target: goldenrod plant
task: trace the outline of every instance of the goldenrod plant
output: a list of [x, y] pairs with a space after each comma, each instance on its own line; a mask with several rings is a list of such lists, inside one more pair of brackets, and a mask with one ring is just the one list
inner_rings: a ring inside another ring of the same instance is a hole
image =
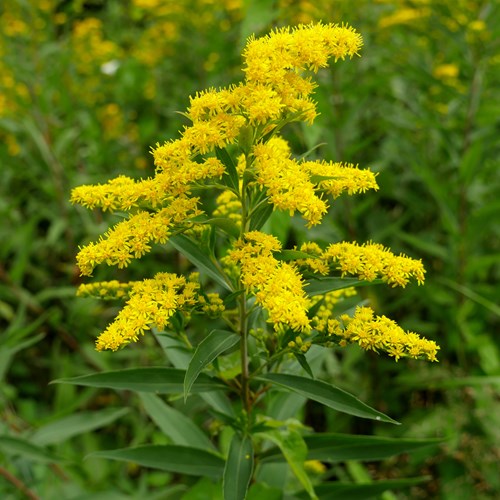
[[[123, 308], [97, 339], [96, 349], [116, 351], [147, 336], [154, 336], [170, 361], [168, 366], [126, 369], [61, 380], [73, 384], [139, 391], [145, 405], [158, 405], [170, 444], [146, 444], [137, 447], [97, 452], [91, 456], [122, 460], [181, 474], [210, 477], [225, 499], [266, 498], [277, 484], [268, 478], [277, 465], [283, 472], [281, 489], [296, 498], [330, 498], [337, 494], [371, 496], [389, 489], [415, 484], [417, 478], [357, 485], [328, 480], [331, 464], [345, 460], [375, 460], [427, 445], [429, 441], [313, 432], [297, 415], [307, 400], [356, 417], [396, 424], [390, 417], [328, 381], [316, 378], [323, 355], [351, 344], [392, 357], [397, 363], [412, 358], [437, 362], [437, 343], [405, 330], [357, 298], [357, 287], [384, 283], [392, 287], [405, 287], [411, 280], [423, 285], [425, 272], [422, 261], [395, 254], [378, 242], [332, 242], [324, 247], [313, 240], [290, 246], [270, 232], [270, 220], [277, 213], [301, 216], [307, 229], [319, 226], [326, 217], [335, 217], [334, 199], [378, 189], [376, 173], [351, 164], [311, 159], [314, 151], [294, 153], [284, 130], [295, 121], [312, 124], [317, 114], [313, 75], [333, 61], [358, 56], [363, 38], [351, 26], [319, 23], [277, 29], [260, 38], [250, 37], [243, 51], [244, 81], [225, 88], [204, 90], [191, 97], [180, 137], [154, 146], [155, 176], [140, 180], [120, 176], [104, 184], [79, 186], [72, 190], [71, 201], [87, 208], [119, 213], [123, 218], [96, 241], [81, 247], [76, 260], [82, 276], [90, 276], [101, 263], [122, 270], [151, 251], [154, 245], [177, 250], [192, 266], [186, 274], [163, 269], [143, 280], [122, 283], [117, 280], [80, 285], [78, 295], [125, 301]], [[211, 429], [212, 438], [156, 394], [169, 394], [169, 399], [199, 397], [210, 417], [203, 423]], [[199, 315], [206, 315], [205, 323], [197, 321]]]

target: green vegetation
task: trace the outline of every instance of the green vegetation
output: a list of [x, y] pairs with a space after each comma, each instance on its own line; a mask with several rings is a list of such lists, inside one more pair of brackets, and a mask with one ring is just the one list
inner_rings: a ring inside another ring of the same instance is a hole
[[[424, 287], [411, 283], [403, 290], [380, 285], [358, 288], [358, 300], [396, 321], [406, 330], [415, 331], [440, 345], [437, 364], [406, 358], [398, 360], [350, 346], [329, 349], [327, 354], [306, 361], [316, 377], [354, 395], [374, 410], [403, 424], [399, 426], [357, 417], [324, 406], [324, 392], [304, 404], [304, 395], [314, 392], [309, 385], [292, 394], [279, 393], [267, 403], [274, 421], [288, 421], [286, 439], [265, 428], [269, 447], [259, 459], [265, 466], [247, 498], [289, 498], [307, 484], [304, 467], [315, 485], [328, 479], [330, 485], [315, 487], [318, 498], [495, 498], [499, 495], [500, 419], [498, 392], [500, 381], [498, 281], [500, 277], [500, 94], [500, 5], [495, 0], [275, 1], [96, 1], [16, 0], [0, 8], [0, 370], [0, 494], [1, 498], [222, 498], [221, 477], [225, 461], [207, 450], [202, 479], [191, 475], [189, 455], [182, 469], [154, 470], [175, 450], [171, 462], [182, 463], [180, 447], [203, 443], [205, 451], [216, 443], [225, 456], [247, 456], [251, 449], [245, 436], [239, 439], [221, 425], [221, 415], [232, 410], [202, 391], [214, 381], [192, 373], [192, 396], [183, 401], [184, 380], [176, 370], [185, 369], [190, 360], [175, 338], [149, 335], [118, 352], [95, 352], [95, 340], [119, 312], [120, 304], [76, 297], [76, 287], [83, 282], [75, 262], [78, 247], [93, 241], [118, 219], [69, 204], [72, 187], [103, 182], [122, 173], [135, 179], [155, 174], [150, 147], [177, 137], [188, 121], [178, 113], [189, 106], [188, 96], [211, 87], [224, 86], [242, 80], [240, 53], [249, 34], [263, 35], [274, 27], [313, 21], [348, 22], [364, 37], [361, 58], [337, 63], [319, 72], [315, 98], [320, 113], [313, 126], [295, 122], [283, 133], [297, 155], [310, 150], [309, 158], [351, 162], [376, 172], [380, 190], [334, 200], [321, 225], [308, 231], [300, 217], [274, 212], [264, 227], [288, 248], [313, 239], [323, 247], [338, 241], [375, 242], [423, 261], [427, 273]], [[94, 280], [139, 280], [161, 271], [189, 275], [193, 252], [181, 238], [175, 247], [157, 248], [125, 269], [97, 267]], [[174, 387], [132, 386], [141, 379], [151, 382], [151, 367], [163, 367]], [[122, 369], [145, 370], [118, 386], [98, 378]], [[191, 329], [205, 336], [212, 330], [207, 320], [193, 313]], [[297, 438], [300, 421], [323, 436]], [[216, 369], [228, 373], [235, 369], [230, 353]], [[140, 447], [151, 468], [124, 449]], [[72, 384], [48, 384], [59, 379], [73, 379]], [[286, 378], [272, 381], [287, 386], [293, 382]], [[304, 441], [309, 453], [304, 466]]]

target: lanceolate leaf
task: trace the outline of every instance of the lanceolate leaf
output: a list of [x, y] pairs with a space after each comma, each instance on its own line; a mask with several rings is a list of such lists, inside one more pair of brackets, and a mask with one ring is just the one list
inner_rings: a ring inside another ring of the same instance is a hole
[[[379, 495], [388, 490], [396, 490], [413, 486], [429, 480], [431, 478], [425, 477], [411, 478], [403, 479], [378, 481], [366, 484], [360, 484], [340, 482], [330, 482], [321, 484], [316, 487], [317, 494], [320, 500], [365, 500], [379, 498]], [[297, 497], [303, 499], [308, 499], [307, 493], [305, 491]]]
[[162, 431], [166, 435], [172, 440], [173, 444], [193, 447], [210, 450], [216, 450], [214, 446], [210, 440], [198, 426], [189, 418], [181, 412], [165, 403], [162, 399], [154, 394], [148, 393], [140, 393], [140, 397], [144, 406], [146, 412]]
[[273, 211], [273, 205], [270, 203], [262, 203], [262, 205], [253, 213], [250, 221], [249, 228], [252, 231], [261, 229], [272, 213]]
[[[109, 388], [117, 390], [129, 390], [143, 392], [152, 392], [168, 394], [182, 394], [185, 371], [178, 369], [166, 367], [151, 367], [147, 368], [135, 368], [103, 372], [71, 378], [59, 379], [50, 383], [63, 383], [94, 387]], [[195, 393], [225, 389], [225, 385], [210, 377], [204, 374], [201, 374], [191, 388], [191, 392]]]
[[[308, 448], [308, 460], [319, 460], [327, 462], [338, 462], [350, 460], [365, 461], [371, 461], [382, 460], [403, 453], [407, 453], [420, 448], [439, 445], [442, 441], [441, 439], [413, 439], [343, 434], [327, 433], [318, 433], [304, 436], [304, 440]], [[274, 448], [266, 452], [262, 457], [263, 462], [283, 461], [283, 457], [278, 449]]]
[[224, 500], [245, 500], [253, 470], [254, 460], [253, 446], [250, 436], [241, 436], [236, 432], [232, 438], [223, 478]]
[[297, 431], [289, 429], [285, 431], [271, 431], [260, 433], [259, 434], [276, 444], [280, 449], [289, 466], [308, 494], [310, 499], [317, 499], [313, 486], [307, 473], [304, 468], [304, 463], [307, 456], [307, 447], [302, 437]]
[[239, 342], [240, 336], [232, 332], [223, 330], [213, 330], [197, 347], [186, 371], [184, 382], [184, 398], [186, 398], [193, 384], [203, 369], [215, 359], [219, 355]]
[[181, 253], [203, 272], [204, 272], [220, 285], [226, 289], [231, 290], [230, 286], [222, 273], [210, 258], [205, 253], [201, 251], [198, 245], [191, 239], [184, 235], [178, 235], [170, 238], [169, 241], [175, 249], [176, 249]]
[[31, 436], [30, 441], [39, 445], [46, 445], [60, 443], [72, 437], [107, 425], [130, 411], [128, 408], [108, 408], [100, 411], [89, 411], [77, 413], [54, 421], [40, 428]]
[[294, 260], [303, 259], [318, 258], [315, 256], [309, 254], [305, 252], [294, 250], [283, 250], [279, 252], [274, 254], [274, 257], [281, 261], [290, 261]]
[[200, 476], [207, 476], [218, 478], [222, 476], [224, 468], [224, 460], [217, 455], [201, 449], [184, 446], [170, 445], [148, 445], [132, 448], [100, 451], [89, 454], [86, 458], [105, 458], [122, 461], [133, 462], [143, 466], [167, 471], [176, 473]]
[[239, 190], [239, 178], [234, 161], [226, 149], [222, 148], [216, 148], [215, 152], [218, 159], [222, 162], [225, 167], [226, 171], [222, 177], [222, 181], [225, 185], [234, 190], [238, 192]]
[[359, 287], [384, 283], [380, 278], [372, 281], [361, 280], [357, 278], [324, 277], [321, 278], [313, 278], [306, 281], [304, 289], [309, 296], [321, 295], [333, 291], [350, 287]]
[[0, 436], [0, 449], [6, 456], [19, 456], [33, 461], [45, 463], [52, 463], [59, 462], [62, 460], [44, 449], [31, 443], [30, 442], [20, 438], [9, 436]]
[[318, 402], [338, 411], [356, 416], [390, 423], [399, 424], [397, 422], [386, 415], [370, 407], [349, 393], [337, 387], [324, 382], [294, 375], [270, 373], [259, 377], [260, 379], [285, 388], [298, 393], [310, 399]]

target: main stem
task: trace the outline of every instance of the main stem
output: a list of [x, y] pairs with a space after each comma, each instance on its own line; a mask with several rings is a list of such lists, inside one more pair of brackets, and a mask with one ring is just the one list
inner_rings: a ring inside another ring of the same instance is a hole
[[[240, 341], [241, 371], [241, 399], [243, 407], [249, 415], [251, 409], [251, 402], [249, 386], [248, 346], [248, 334], [247, 311], [247, 296], [244, 285], [240, 278], [239, 288], [244, 291], [239, 298], [239, 317]], [[241, 239], [246, 231], [248, 213], [247, 208], [247, 196], [245, 183], [243, 181], [241, 192], [241, 230], [240, 237]]]

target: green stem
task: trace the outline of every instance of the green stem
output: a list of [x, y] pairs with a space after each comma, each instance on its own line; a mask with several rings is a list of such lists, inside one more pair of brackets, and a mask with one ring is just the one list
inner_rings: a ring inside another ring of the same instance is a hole
[[[240, 341], [241, 368], [241, 398], [244, 410], [249, 414], [251, 410], [251, 401], [249, 385], [248, 347], [247, 296], [246, 291], [244, 291], [239, 298], [239, 329], [241, 338]], [[247, 202], [248, 204], [246, 183], [243, 182], [241, 193], [241, 229], [240, 238], [243, 238], [248, 221]], [[240, 279], [239, 288], [245, 290], [244, 285]]]
[[247, 413], [250, 413], [251, 409], [251, 402], [249, 386], [249, 379], [248, 352], [248, 335], [247, 322], [246, 299], [246, 293], [244, 292], [240, 298], [240, 333], [241, 337], [240, 342], [241, 366], [241, 398], [243, 406]]

